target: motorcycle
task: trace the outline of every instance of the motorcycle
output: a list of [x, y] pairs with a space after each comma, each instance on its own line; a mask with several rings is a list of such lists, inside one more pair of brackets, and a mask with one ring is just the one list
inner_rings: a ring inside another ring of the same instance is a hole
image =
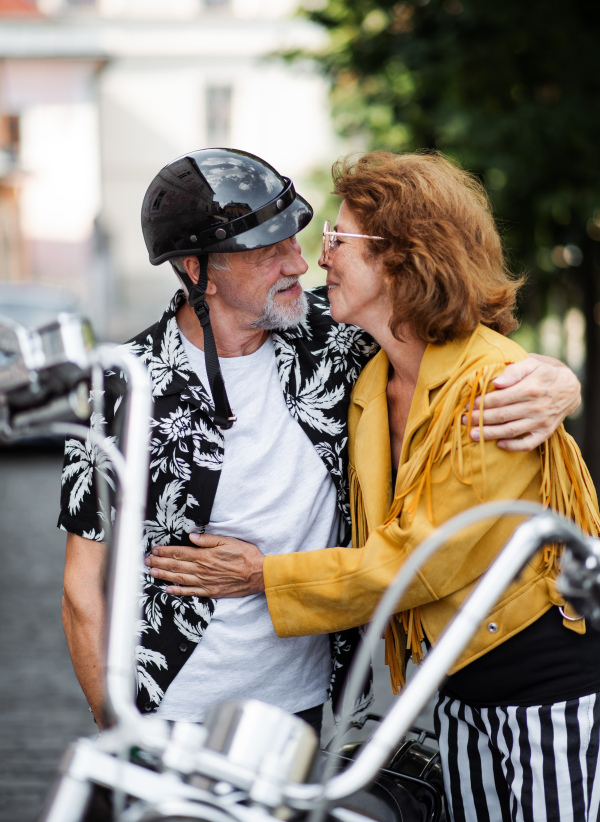
[[[135, 706], [135, 630], [142, 573], [142, 532], [149, 462], [148, 442], [151, 399], [149, 379], [142, 363], [123, 349], [95, 345], [90, 325], [78, 316], [65, 314], [49, 325], [32, 331], [0, 318], [0, 438], [7, 440], [48, 431], [87, 438], [112, 461], [118, 478], [117, 517], [110, 539], [107, 596], [106, 711], [110, 727], [95, 739], [79, 738], [67, 751], [39, 822], [83, 822], [94, 794], [103, 789], [112, 797], [112, 816], [119, 822], [146, 822], [200, 820], [207, 822], [271, 822], [289, 820], [352, 822], [441, 822], [444, 817], [441, 769], [431, 734], [412, 725], [488, 612], [528, 559], [548, 543], [560, 542], [566, 545], [558, 587], [595, 628], [600, 628], [600, 541], [586, 536], [570, 522], [530, 502], [487, 503], [457, 515], [424, 541], [400, 570], [380, 602], [355, 661], [346, 690], [345, 705], [352, 705], [361, 689], [374, 647], [413, 575], [451, 535], [480, 519], [503, 514], [529, 517], [517, 529], [384, 718], [370, 714], [357, 723], [345, 718], [331, 743], [321, 752], [313, 729], [297, 717], [255, 700], [230, 700], [212, 709], [203, 725], [142, 717]], [[89, 394], [100, 411], [104, 370], [122, 369], [127, 381], [121, 451], [106, 441], [101, 432], [81, 424], [90, 416]], [[347, 732], [374, 720], [378, 725], [366, 741], [348, 741]]]

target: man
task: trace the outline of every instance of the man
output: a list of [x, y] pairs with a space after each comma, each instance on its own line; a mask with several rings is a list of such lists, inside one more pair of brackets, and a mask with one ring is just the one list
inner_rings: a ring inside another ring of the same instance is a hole
[[[183, 286], [159, 322], [128, 344], [150, 370], [155, 404], [152, 423], [150, 481], [144, 539], [147, 553], [157, 546], [191, 546], [194, 533], [208, 531], [255, 542], [263, 553], [285, 553], [348, 544], [348, 516], [345, 425], [350, 393], [359, 371], [376, 350], [371, 340], [357, 328], [337, 325], [330, 316], [323, 288], [304, 295], [298, 279], [307, 270], [295, 235], [311, 221], [312, 209], [270, 165], [248, 153], [224, 149], [205, 149], [178, 158], [163, 169], [148, 188], [142, 211], [142, 228], [153, 265], [170, 259]], [[175, 720], [202, 721], [210, 706], [229, 697], [256, 697], [298, 714], [318, 728], [332, 670], [334, 696], [357, 635], [337, 634], [330, 639], [322, 636], [279, 639], [274, 633], [264, 595], [219, 600], [171, 594], [169, 584], [152, 576], [149, 570], [145, 583], [138, 665], [138, 704], [141, 710]], [[113, 473], [91, 445], [67, 441], [59, 526], [68, 531], [64, 591], [64, 625], [74, 668], [97, 722], [102, 725], [102, 660], [104, 533], [92, 484], [94, 466], [113, 484]], [[542, 390], [544, 380], [556, 380], [555, 397], [568, 395], [567, 410], [572, 410], [575, 379], [566, 368], [529, 361], [505, 376], [506, 387], [528, 374], [528, 382], [495, 392], [508, 411], [490, 409], [492, 416], [505, 413], [516, 434], [528, 433], [551, 415], [546, 407], [522, 428], [511, 406]], [[111, 430], [123, 388], [115, 376], [106, 379], [106, 422]], [[501, 424], [495, 436], [507, 436], [507, 428]]]

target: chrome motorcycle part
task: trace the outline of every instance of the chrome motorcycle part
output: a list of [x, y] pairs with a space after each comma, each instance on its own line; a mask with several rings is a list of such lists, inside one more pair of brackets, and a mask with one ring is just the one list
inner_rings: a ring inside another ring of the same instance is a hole
[[[444, 792], [443, 779], [437, 742], [433, 733], [413, 726], [409, 731], [411, 738], [406, 737], [400, 744], [390, 763], [378, 773], [372, 785], [344, 802], [344, 809], [360, 812], [382, 821], [391, 818], [395, 822], [434, 822], [441, 818]], [[340, 747], [329, 747], [321, 756], [334, 764], [338, 773], [350, 764], [369, 742], [368, 740], [347, 742]], [[383, 717], [369, 713], [368, 719], [379, 722]], [[352, 726], [357, 729], [365, 723], [353, 721]], [[434, 740], [434, 748], [426, 744], [428, 740]], [[327, 818], [336, 814], [329, 808]], [[332, 743], [339, 740], [337, 734]]]
[[274, 706], [250, 699], [226, 701], [212, 708], [204, 723], [208, 732], [206, 748], [220, 753], [232, 764], [244, 767], [254, 774], [255, 780], [250, 791], [250, 797], [255, 803], [276, 809], [283, 801], [282, 789], [285, 784], [305, 782], [310, 772], [318, 747], [317, 737], [313, 729], [301, 719]]
[[558, 580], [558, 586], [559, 590], [581, 616], [586, 618], [595, 630], [600, 630], [600, 540], [589, 537], [586, 541], [585, 549], [578, 544], [569, 545], [564, 553], [561, 568], [562, 573]]

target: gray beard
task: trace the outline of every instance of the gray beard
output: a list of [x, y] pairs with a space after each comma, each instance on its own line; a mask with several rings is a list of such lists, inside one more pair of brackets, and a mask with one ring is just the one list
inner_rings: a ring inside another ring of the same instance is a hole
[[275, 296], [279, 291], [287, 289], [296, 283], [298, 278], [288, 277], [275, 284], [268, 292], [262, 312], [258, 319], [252, 323], [252, 327], [268, 330], [286, 329], [296, 326], [306, 319], [308, 312], [308, 302], [304, 291], [292, 304], [284, 305], [276, 303]]

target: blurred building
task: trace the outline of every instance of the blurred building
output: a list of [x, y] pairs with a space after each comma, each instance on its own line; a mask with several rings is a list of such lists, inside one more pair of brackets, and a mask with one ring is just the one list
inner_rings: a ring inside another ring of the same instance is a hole
[[0, 280], [31, 280], [74, 290], [101, 335], [121, 340], [153, 321], [173, 292], [175, 283], [167, 263], [155, 269], [148, 263], [139, 225], [139, 210], [147, 184], [163, 165], [186, 150], [213, 145], [228, 145], [256, 152], [295, 180], [298, 189], [312, 198], [311, 173], [314, 168], [326, 168], [340, 151], [330, 123], [326, 83], [307, 67], [289, 66], [271, 57], [274, 52], [319, 44], [320, 31], [294, 15], [296, 0], [0, 0]]

